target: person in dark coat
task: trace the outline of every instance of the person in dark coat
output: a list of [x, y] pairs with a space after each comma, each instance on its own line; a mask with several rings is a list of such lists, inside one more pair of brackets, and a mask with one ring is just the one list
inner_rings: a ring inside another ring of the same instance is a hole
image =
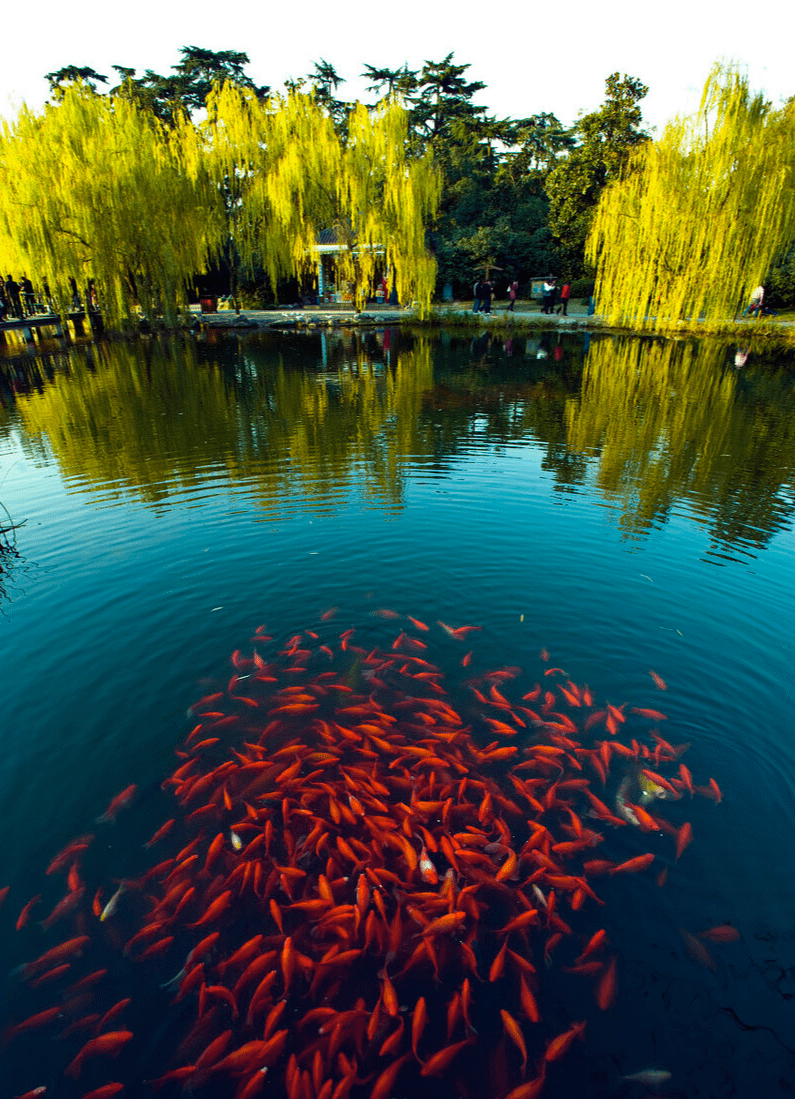
[[481, 277], [476, 283], [473, 288], [473, 313], [479, 312], [481, 308], [483, 288], [484, 286], [484, 279]]
[[35, 294], [33, 285], [30, 279], [24, 274], [19, 285], [24, 296], [24, 309], [25, 315], [29, 316], [33, 314], [35, 302]]
[[5, 285], [6, 298], [9, 303], [12, 314], [19, 319], [23, 319], [23, 313], [20, 295], [20, 286], [9, 273]]
[[73, 310], [78, 311], [81, 307], [81, 300], [79, 295], [76, 280], [72, 275], [69, 279], [70, 292], [72, 299], [72, 304]]
[[493, 285], [489, 279], [482, 282], [481, 297], [481, 311], [488, 314], [491, 314], [491, 302], [493, 291]]

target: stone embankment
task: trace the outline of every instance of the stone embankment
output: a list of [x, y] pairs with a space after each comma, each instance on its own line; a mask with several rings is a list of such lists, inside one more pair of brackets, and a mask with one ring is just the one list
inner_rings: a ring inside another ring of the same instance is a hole
[[570, 316], [542, 314], [538, 308], [524, 307], [512, 313], [500, 306], [488, 314], [476, 314], [464, 304], [454, 304], [434, 307], [429, 315], [421, 321], [418, 311], [414, 308], [376, 307], [357, 314], [354, 310], [341, 307], [318, 307], [257, 310], [242, 310], [239, 315], [230, 310], [209, 314], [200, 314], [197, 307], [192, 308], [196, 323], [206, 328], [244, 330], [267, 329], [308, 329], [338, 327], [361, 327], [423, 323], [428, 324], [459, 325], [487, 329], [489, 325], [510, 323], [520, 327], [546, 326], [566, 328], [600, 327], [600, 318], [588, 315], [584, 306], [570, 306]]

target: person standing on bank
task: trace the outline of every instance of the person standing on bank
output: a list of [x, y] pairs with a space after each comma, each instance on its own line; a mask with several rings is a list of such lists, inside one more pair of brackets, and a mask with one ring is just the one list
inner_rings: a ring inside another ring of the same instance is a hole
[[490, 280], [486, 279], [482, 284], [481, 293], [481, 311], [487, 314], [491, 314], [491, 300], [493, 292], [493, 285]]
[[542, 301], [542, 313], [546, 314], [550, 314], [554, 312], [554, 308], [556, 295], [556, 277], [550, 275], [543, 284]]
[[25, 315], [29, 316], [33, 314], [35, 302], [35, 294], [33, 285], [30, 279], [23, 275], [20, 284], [21, 290], [24, 295], [24, 307]]
[[482, 297], [484, 282], [482, 276], [476, 283], [473, 288], [473, 295], [474, 299], [473, 304], [473, 313], [478, 313], [481, 308]]
[[558, 309], [558, 313], [562, 313], [563, 316], [568, 316], [567, 311], [571, 290], [571, 286], [569, 281], [566, 281], [561, 288], [560, 293], [560, 306]]
[[508, 292], [509, 303], [506, 308], [506, 312], [509, 311], [513, 313], [519, 286], [518, 281], [514, 279], [509, 285]]
[[5, 292], [12, 314], [18, 319], [23, 319], [23, 313], [20, 296], [20, 286], [9, 273], [5, 285]]

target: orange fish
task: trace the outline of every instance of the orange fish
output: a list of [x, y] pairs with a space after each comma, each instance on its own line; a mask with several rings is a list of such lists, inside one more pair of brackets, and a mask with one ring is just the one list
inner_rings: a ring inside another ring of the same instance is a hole
[[504, 1099], [538, 1099], [544, 1089], [545, 1081], [545, 1066], [543, 1063], [540, 1075], [534, 1079], [518, 1086], [509, 1092]]
[[412, 1025], [411, 1044], [414, 1055], [418, 1060], [417, 1047], [422, 1035], [425, 1026], [427, 1022], [427, 1014], [426, 1003], [424, 997], [420, 997], [417, 1002], [412, 1017]]
[[534, 922], [537, 922], [538, 913], [538, 909], [529, 909], [513, 919], [503, 928], [497, 934], [507, 934], [512, 931], [519, 930]]
[[423, 930], [422, 935], [427, 936], [455, 931], [463, 924], [466, 919], [466, 912], [457, 911], [449, 913], [434, 920]]
[[710, 952], [707, 948], [700, 940], [684, 929], [680, 928], [679, 931], [685, 943], [688, 953], [693, 960], [714, 972], [716, 968], [715, 960]]
[[685, 849], [692, 840], [693, 836], [691, 825], [686, 821], [677, 832], [676, 857], [677, 861]]
[[424, 1077], [434, 1075], [443, 1075], [444, 1073], [458, 1053], [471, 1043], [472, 1039], [467, 1037], [467, 1039], [444, 1048], [436, 1053], [427, 1060], [421, 1070], [420, 1075]]
[[167, 1083], [174, 1081], [182, 1081], [193, 1075], [196, 1070], [196, 1065], [185, 1065], [169, 1071], [160, 1077], [146, 1081], [153, 1090], [157, 1090], [162, 1087]]
[[232, 892], [228, 890], [220, 895], [208, 908], [202, 917], [197, 921], [186, 926], [194, 928], [205, 924], [212, 921], [224, 911], [231, 903]]
[[108, 1099], [124, 1090], [124, 1084], [117, 1082], [110, 1082], [89, 1092], [82, 1096], [82, 1099]]
[[616, 980], [617, 968], [617, 956], [613, 957], [605, 969], [596, 989], [596, 1000], [598, 1005], [601, 1010], [606, 1010], [614, 1004], [617, 992], [617, 984]]
[[121, 810], [128, 807], [132, 803], [137, 791], [137, 786], [133, 784], [126, 788], [113, 798], [104, 814], [97, 818], [97, 823], [113, 822]]
[[635, 707], [631, 707], [629, 712], [656, 721], [668, 720], [665, 714], [653, 709]]
[[523, 1035], [520, 1026], [512, 1016], [506, 1011], [503, 1008], [500, 1012], [503, 1023], [503, 1027], [506, 1033], [511, 1039], [520, 1051], [522, 1058], [522, 1071], [525, 1067], [527, 1062], [527, 1050]]
[[495, 957], [491, 965], [489, 973], [489, 981], [493, 983], [500, 979], [503, 975], [508, 940], [506, 938], [500, 950]]
[[57, 1019], [62, 1017], [63, 1012], [61, 1006], [56, 1006], [29, 1017], [13, 1027], [10, 1034], [16, 1034], [40, 1028]]
[[575, 1038], [580, 1037], [584, 1034], [586, 1023], [583, 1021], [574, 1025], [566, 1031], [559, 1035], [550, 1042], [545, 1053], [545, 1061], [550, 1062], [560, 1059], [568, 1050]]
[[655, 684], [658, 689], [663, 691], [667, 690], [667, 685], [663, 679], [655, 672], [653, 670], [649, 670], [649, 673]]
[[737, 941], [741, 938], [740, 932], [731, 925], [720, 925], [699, 933], [699, 938], [706, 939], [713, 942], [726, 943]]
[[691, 796], [692, 798], [694, 791], [694, 787], [691, 773], [684, 763], [679, 765], [679, 774], [683, 783]]
[[722, 798], [722, 794], [716, 781], [712, 778], [710, 778], [708, 787], [703, 791], [706, 796], [720, 804]]
[[211, 867], [222, 851], [224, 844], [224, 832], [219, 832], [210, 845], [206, 858], [204, 866], [204, 871], [209, 871]]
[[651, 852], [631, 859], [623, 863], [613, 867], [609, 872], [610, 874], [623, 873], [633, 873], [641, 871], [649, 867], [654, 862], [655, 857]]
[[374, 1085], [369, 1099], [387, 1099], [394, 1087], [395, 1082], [403, 1066], [412, 1055], [410, 1051], [395, 1061], [379, 1076]]
[[398, 1015], [399, 1011], [399, 1001], [394, 986], [385, 971], [382, 974], [382, 985], [381, 1002], [388, 1015], [394, 1017]]
[[458, 640], [463, 640], [471, 631], [478, 631], [483, 628], [479, 626], [465, 626], [454, 628], [447, 625], [440, 620], [437, 620], [437, 624], [441, 626], [444, 631], [451, 637]]
[[601, 929], [594, 934], [584, 948], [579, 957], [584, 959], [603, 946], [607, 938], [605, 929]]
[[635, 815], [639, 823], [642, 830], [647, 831], [654, 831], [659, 829], [653, 817], [642, 807], [630, 802], [626, 802], [627, 806]]
[[133, 1033], [129, 1031], [118, 1031], [105, 1034], [91, 1040], [84, 1045], [73, 1060], [65, 1070], [65, 1074], [77, 1079], [81, 1074], [83, 1063], [90, 1058], [102, 1055], [117, 1056], [125, 1044], [133, 1038]]
[[41, 895], [39, 894], [32, 898], [22, 909], [16, 921], [16, 930], [21, 930], [28, 922], [32, 908], [41, 901]]
[[168, 936], [153, 943], [149, 946], [138, 956], [137, 961], [143, 961], [158, 956], [164, 953], [170, 948], [174, 941], [174, 936]]
[[533, 1022], [537, 1024], [540, 1020], [540, 1014], [536, 1000], [526, 980], [523, 972], [520, 977], [520, 998], [525, 1015]]
[[80, 956], [83, 950], [90, 942], [90, 937], [85, 935], [71, 939], [52, 948], [24, 967], [25, 976], [44, 970], [54, 962], [61, 962], [67, 958]]
[[674, 786], [667, 780], [656, 772], [653, 771], [647, 768], [643, 768], [642, 774], [653, 783], [666, 789], [677, 797], [681, 796]]
[[48, 876], [63, 869], [73, 861], [75, 856], [87, 850], [94, 838], [93, 834], [88, 834], [75, 839], [53, 858], [45, 872]]

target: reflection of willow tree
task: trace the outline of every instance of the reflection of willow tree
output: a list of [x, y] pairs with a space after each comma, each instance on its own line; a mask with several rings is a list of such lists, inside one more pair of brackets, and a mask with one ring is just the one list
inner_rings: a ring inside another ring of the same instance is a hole
[[364, 354], [349, 353], [330, 376], [278, 365], [249, 380], [242, 393], [216, 367], [197, 365], [194, 345], [187, 342], [149, 348], [149, 356], [124, 345], [106, 346], [92, 365], [76, 358], [70, 374], [57, 376], [41, 393], [19, 399], [18, 406], [31, 450], [48, 447], [66, 476], [102, 492], [106, 498], [132, 491], [150, 504], [181, 492], [204, 491], [209, 476], [241, 481], [275, 519], [290, 498], [333, 504], [347, 491], [363, 492], [375, 506], [401, 506], [405, 467], [420, 450], [417, 421], [423, 392], [433, 384], [429, 344], [420, 342], [412, 350], [398, 355], [394, 368], [377, 367]]
[[719, 542], [763, 545], [793, 508], [782, 500], [782, 489], [788, 485], [791, 495], [795, 471], [795, 430], [791, 402], [782, 404], [781, 386], [774, 386], [766, 399], [763, 384], [756, 388], [753, 376], [725, 370], [727, 351], [721, 344], [604, 339], [594, 342], [587, 358], [580, 399], [570, 401], [567, 411], [568, 445], [573, 452], [598, 456], [597, 486], [622, 502], [621, 526], [629, 532], [641, 531], [667, 514], [679, 498], [707, 519], [714, 538]]

